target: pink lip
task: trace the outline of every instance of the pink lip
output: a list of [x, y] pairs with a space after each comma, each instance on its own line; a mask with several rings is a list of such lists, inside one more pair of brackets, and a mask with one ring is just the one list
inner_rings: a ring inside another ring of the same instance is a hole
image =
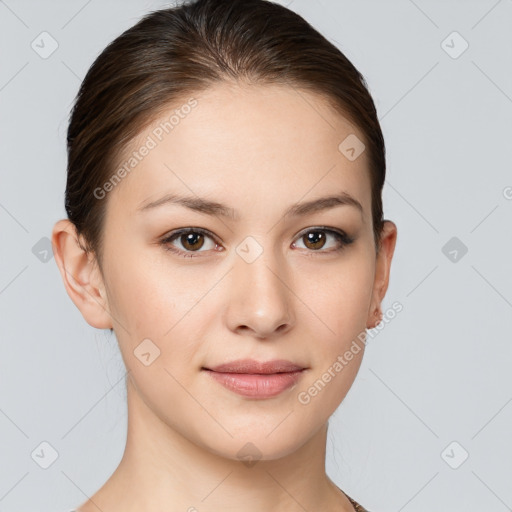
[[259, 362], [252, 359], [240, 359], [209, 368], [205, 368], [215, 372], [230, 373], [259, 374], [272, 374], [284, 372], [292, 372], [305, 369], [304, 367], [283, 359], [277, 360], [272, 360], [264, 362]]
[[256, 398], [269, 398], [278, 395], [296, 384], [305, 368], [285, 360], [276, 360], [264, 362], [260, 362], [249, 359], [244, 359], [230, 362], [210, 368], [204, 368], [214, 379], [228, 389], [241, 395]]

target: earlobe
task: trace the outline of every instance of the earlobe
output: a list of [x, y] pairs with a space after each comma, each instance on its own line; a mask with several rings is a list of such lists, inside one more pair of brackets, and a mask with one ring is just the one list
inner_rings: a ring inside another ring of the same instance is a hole
[[112, 321], [102, 279], [95, 258], [89, 254], [79, 245], [76, 229], [73, 223], [67, 219], [61, 219], [54, 226], [52, 233], [52, 245], [55, 260], [57, 264], [67, 292], [73, 302], [80, 311], [88, 324], [99, 329], [107, 329], [112, 327]]
[[397, 234], [397, 229], [396, 224], [389, 220], [385, 220], [381, 237], [381, 243], [379, 252], [377, 254], [374, 284], [368, 318], [366, 328], [372, 328], [376, 327], [382, 318], [381, 303], [385, 295], [388, 288], [389, 282], [391, 264], [396, 244]]

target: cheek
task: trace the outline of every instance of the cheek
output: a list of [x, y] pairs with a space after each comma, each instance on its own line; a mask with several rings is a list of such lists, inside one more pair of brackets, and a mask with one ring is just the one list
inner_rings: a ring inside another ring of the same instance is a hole
[[[350, 388], [355, 379], [361, 363], [364, 352], [364, 337], [368, 309], [370, 305], [374, 274], [374, 262], [370, 255], [355, 252], [324, 272], [316, 273], [316, 285], [305, 303], [309, 306], [308, 317], [312, 319], [307, 322], [312, 336], [316, 340], [314, 348], [311, 353], [312, 370], [308, 378], [297, 392], [298, 403], [304, 408], [305, 414], [325, 414], [325, 418], [335, 410]], [[303, 296], [309, 287], [308, 280], [304, 280]]]
[[[152, 379], [171, 378], [165, 370], [183, 381], [187, 379], [191, 369], [200, 366], [198, 356], [199, 351], [198, 340], [202, 337], [197, 335], [201, 328], [211, 320], [212, 312], [206, 309], [211, 302], [207, 300], [201, 300], [208, 290], [204, 276], [185, 274], [163, 262], [150, 257], [145, 261], [141, 257], [136, 259], [126, 258], [110, 268], [109, 285], [114, 294], [108, 298], [114, 318], [116, 335], [127, 368], [137, 374], [147, 372], [148, 376], [147, 386], [151, 386]], [[135, 355], [142, 350], [143, 342], [147, 344], [149, 352], [153, 351], [159, 355], [152, 364], [149, 374]], [[188, 362], [188, 366], [183, 364], [184, 360]]]
[[305, 297], [304, 302], [315, 315], [310, 315], [312, 319], [311, 327], [315, 325], [319, 336], [323, 339], [328, 350], [337, 349], [348, 343], [362, 331], [364, 332], [372, 294], [374, 274], [374, 262], [370, 254], [359, 251], [353, 251], [340, 259], [338, 263], [322, 266], [317, 264], [309, 269], [303, 267], [300, 280], [302, 290], [298, 296]]
[[358, 267], [353, 269], [348, 269], [338, 276], [333, 278], [330, 284], [329, 294], [332, 298], [325, 305], [330, 321], [331, 328], [334, 332], [333, 336], [340, 341], [345, 342], [365, 330], [366, 322], [371, 299], [373, 281], [372, 276], [366, 269]]
[[171, 329], [186, 312], [186, 307], [194, 298], [193, 292], [195, 285], [189, 280], [185, 281], [178, 269], [171, 271], [171, 267], [158, 251], [138, 250], [125, 251], [126, 256], [118, 258], [113, 258], [109, 265], [108, 274], [109, 287], [112, 291], [112, 296], [108, 295], [112, 312], [119, 321], [132, 335], [136, 334], [151, 337], [161, 337]]

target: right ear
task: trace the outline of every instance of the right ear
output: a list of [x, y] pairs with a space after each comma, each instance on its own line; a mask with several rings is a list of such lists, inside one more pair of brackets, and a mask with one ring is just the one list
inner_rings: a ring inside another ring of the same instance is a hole
[[96, 258], [81, 247], [75, 226], [69, 219], [61, 219], [54, 226], [52, 233], [52, 246], [55, 260], [59, 269], [67, 292], [71, 299], [80, 311], [88, 324], [99, 329], [108, 329], [113, 327], [103, 280], [97, 264]]

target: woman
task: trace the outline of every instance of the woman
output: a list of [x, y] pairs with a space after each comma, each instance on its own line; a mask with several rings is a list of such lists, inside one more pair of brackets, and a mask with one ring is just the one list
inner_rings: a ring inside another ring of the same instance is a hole
[[296, 13], [265, 0], [203, 0], [151, 13], [113, 41], [94, 62], [82, 84], [72, 112], [68, 132], [67, 218], [56, 222], [51, 243], [67, 292], [91, 327], [114, 330], [127, 371], [128, 429], [124, 456], [109, 480], [78, 511], [261, 511], [366, 510], [338, 488], [324, 472], [328, 421], [351, 387], [363, 358], [366, 330], [379, 324], [396, 240], [396, 225], [383, 218], [381, 194], [385, 176], [385, 146], [373, 103], [363, 78], [345, 56]]

